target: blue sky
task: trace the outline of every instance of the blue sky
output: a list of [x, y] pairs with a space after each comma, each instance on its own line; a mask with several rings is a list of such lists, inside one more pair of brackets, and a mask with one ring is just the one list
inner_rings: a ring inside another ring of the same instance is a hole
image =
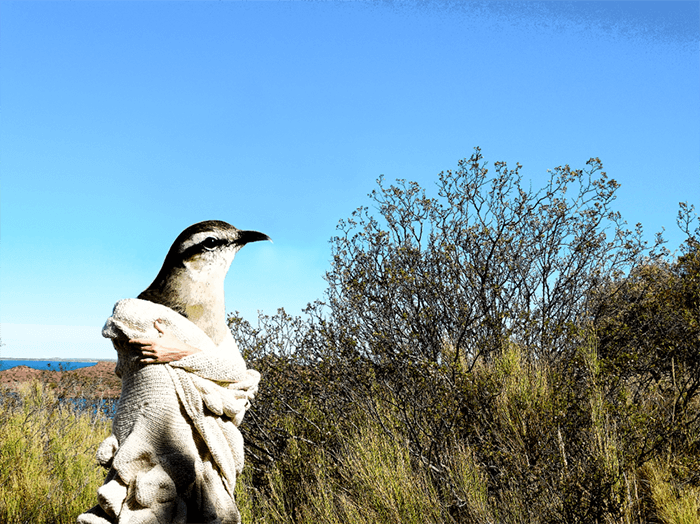
[[201, 220], [218, 219], [267, 233], [275, 242], [247, 245], [238, 255], [227, 278], [227, 311], [239, 310], [249, 321], [284, 306], [292, 314], [323, 294], [335, 225], [367, 200], [378, 176], [417, 180], [432, 194], [437, 175], [480, 146], [487, 162], [523, 163], [523, 175], [537, 188], [545, 182], [547, 170], [567, 163], [580, 169], [590, 157], [600, 157], [608, 174], [621, 183], [616, 206], [631, 225], [641, 221], [649, 235], [665, 227], [671, 249], [679, 244], [674, 220], [680, 200], [700, 205], [700, 3], [696, 2], [127, 2], [0, 2], [0, 287], [1, 357], [115, 357], [110, 344], [99, 333], [116, 300], [138, 295], [155, 276], [172, 241], [184, 227]]

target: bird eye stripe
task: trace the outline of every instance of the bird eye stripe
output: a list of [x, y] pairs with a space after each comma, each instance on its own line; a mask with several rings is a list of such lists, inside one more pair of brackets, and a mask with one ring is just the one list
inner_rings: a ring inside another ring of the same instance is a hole
[[214, 237], [209, 237], [204, 240], [201, 244], [204, 248], [210, 250], [227, 243], [226, 239], [222, 239]]
[[218, 247], [229, 243], [228, 239], [223, 239], [215, 237], [206, 237], [206, 238], [188, 245], [183, 245], [180, 251], [179, 256], [182, 260], [186, 260], [198, 254], [209, 251], [213, 251]]

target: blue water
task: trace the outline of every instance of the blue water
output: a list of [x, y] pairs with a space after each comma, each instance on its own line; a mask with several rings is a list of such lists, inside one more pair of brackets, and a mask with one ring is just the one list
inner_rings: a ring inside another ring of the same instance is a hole
[[0, 372], [21, 365], [36, 369], [57, 371], [61, 370], [72, 370], [95, 365], [97, 361], [69, 361], [47, 360], [37, 360], [5, 359], [0, 359]]
[[113, 418], [115, 414], [119, 399], [117, 398], [99, 398], [95, 399], [91, 398], [64, 398], [59, 400], [59, 404], [66, 405], [77, 411], [87, 412], [93, 415], [100, 414], [108, 418]]
[[[93, 416], [102, 416], [106, 418], [113, 418], [116, 413], [119, 400], [118, 398], [84, 398], [62, 397], [57, 399], [59, 406], [70, 409], [76, 412], [80, 412], [87, 413]], [[13, 403], [20, 401], [20, 395], [16, 392], [8, 390], [0, 391], [0, 409], [6, 402], [13, 406]]]

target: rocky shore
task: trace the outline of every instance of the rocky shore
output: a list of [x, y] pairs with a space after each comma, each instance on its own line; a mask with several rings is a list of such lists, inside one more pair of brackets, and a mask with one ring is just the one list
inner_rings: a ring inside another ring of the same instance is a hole
[[121, 389], [121, 381], [114, 373], [116, 361], [102, 361], [93, 366], [85, 367], [70, 371], [55, 371], [39, 370], [24, 366], [18, 366], [0, 372], [0, 385], [13, 390], [23, 383], [31, 382], [37, 380], [50, 386], [58, 397], [64, 396], [86, 398], [115, 398], [119, 396]]

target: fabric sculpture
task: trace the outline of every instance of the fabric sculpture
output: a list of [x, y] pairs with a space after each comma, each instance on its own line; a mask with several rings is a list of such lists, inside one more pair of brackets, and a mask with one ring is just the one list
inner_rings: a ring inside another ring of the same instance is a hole
[[[106, 524], [189, 523], [225, 524], [241, 522], [234, 498], [235, 482], [244, 465], [243, 439], [238, 427], [256, 392], [260, 378], [259, 372], [248, 369], [231, 334], [218, 346], [197, 326], [170, 308], [144, 300], [128, 299], [117, 303], [101, 334], [111, 339], [118, 354], [116, 373], [122, 379], [122, 389], [110, 436], [98, 447], [98, 461], [109, 470], [104, 483], [98, 490], [98, 505], [78, 517], [78, 524]], [[153, 325], [158, 318], [170, 333], [202, 351], [168, 364], [144, 364], [127, 340], [137, 338], [156, 338], [160, 335]]]

